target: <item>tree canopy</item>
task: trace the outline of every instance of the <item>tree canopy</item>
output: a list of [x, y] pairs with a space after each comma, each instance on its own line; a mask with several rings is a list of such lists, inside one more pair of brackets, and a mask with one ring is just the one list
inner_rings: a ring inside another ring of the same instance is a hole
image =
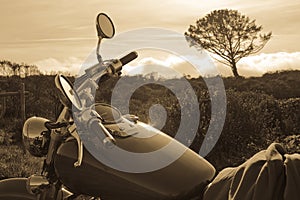
[[239, 75], [236, 64], [241, 58], [259, 52], [265, 45], [271, 37], [272, 32], [264, 34], [260, 32], [264, 29], [260, 26], [256, 25], [255, 20], [249, 20], [251, 19], [235, 10], [222, 9], [213, 11], [202, 18], [196, 21], [196, 25], [191, 25], [185, 35], [187, 40], [191, 46], [202, 49], [202, 48], [216, 55], [222, 59], [216, 59], [220, 62], [230, 67], [231, 67], [234, 76], [238, 77]]

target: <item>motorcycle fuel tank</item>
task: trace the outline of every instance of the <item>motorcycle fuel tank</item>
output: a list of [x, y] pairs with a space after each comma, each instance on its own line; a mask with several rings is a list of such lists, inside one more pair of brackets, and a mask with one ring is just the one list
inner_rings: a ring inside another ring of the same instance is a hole
[[[138, 133], [124, 137], [120, 134], [116, 139], [118, 148], [131, 152], [142, 153], [155, 151], [172, 142], [172, 150], [163, 153], [155, 160], [145, 160], [144, 165], [153, 165], [153, 162], [159, 162], [165, 158], [167, 159], [173, 156], [172, 154], [176, 154], [178, 149], [185, 148], [185, 151], [175, 160], [167, 165], [152, 171], [140, 172], [135, 173], [117, 169], [106, 165], [91, 155], [88, 150], [84, 149], [82, 166], [74, 168], [74, 164], [77, 160], [77, 144], [75, 140], [69, 140], [65, 142], [59, 147], [55, 160], [55, 166], [56, 172], [59, 178], [70, 191], [76, 194], [84, 194], [96, 197], [100, 197], [105, 200], [142, 200], [179, 199], [183, 200], [192, 198], [200, 195], [209, 181], [214, 177], [215, 171], [214, 167], [202, 157], [167, 135], [161, 132], [154, 134], [150, 137], [138, 137], [141, 132], [148, 132], [155, 129], [148, 129], [150, 126], [138, 121], [135, 126], [138, 126]], [[107, 125], [108, 129], [112, 130], [116, 129], [113, 124]], [[138, 169], [141, 163], [132, 163]]]

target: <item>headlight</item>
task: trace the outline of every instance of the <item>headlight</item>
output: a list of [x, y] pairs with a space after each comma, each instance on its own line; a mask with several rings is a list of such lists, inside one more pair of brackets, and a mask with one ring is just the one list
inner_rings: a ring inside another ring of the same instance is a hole
[[25, 148], [29, 151], [31, 155], [38, 157], [41, 157], [46, 155], [48, 151], [50, 132], [45, 126], [45, 122], [50, 121], [46, 119], [39, 117], [32, 117], [28, 119], [27, 119], [23, 127], [23, 141]]

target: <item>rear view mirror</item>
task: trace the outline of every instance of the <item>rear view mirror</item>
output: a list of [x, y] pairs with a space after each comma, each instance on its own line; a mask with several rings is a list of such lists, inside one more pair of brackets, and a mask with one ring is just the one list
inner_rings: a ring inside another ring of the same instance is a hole
[[99, 13], [96, 19], [96, 25], [99, 39], [100, 38], [111, 38], [113, 37], [115, 33], [115, 29], [112, 21], [106, 14], [102, 13]]
[[82, 104], [80, 99], [78, 95], [74, 89], [72, 84], [65, 76], [61, 75], [57, 75], [55, 78], [55, 84], [58, 89], [59, 89], [60, 93], [60, 100], [64, 106], [68, 107], [68, 108], [72, 109], [72, 104], [76, 109], [81, 110], [82, 108]]

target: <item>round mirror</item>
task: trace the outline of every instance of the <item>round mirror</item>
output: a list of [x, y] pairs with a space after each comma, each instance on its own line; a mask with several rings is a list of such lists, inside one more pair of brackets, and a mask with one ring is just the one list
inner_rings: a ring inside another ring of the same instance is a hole
[[[80, 99], [78, 95], [73, 88], [73, 86], [71, 82], [65, 77], [62, 75], [58, 75], [55, 80], [57, 88], [63, 93], [63, 97], [61, 97], [61, 100], [65, 106], [68, 106], [73, 105], [76, 109], [80, 110], [82, 107], [82, 105]], [[65, 97], [65, 99], [62, 98]]]
[[112, 21], [106, 14], [102, 13], [99, 13], [96, 20], [97, 32], [98, 30], [98, 36], [102, 37], [103, 38], [112, 38], [114, 36], [115, 32], [114, 26]]
[[50, 121], [44, 118], [38, 117], [32, 117], [28, 119], [27, 119], [25, 123], [24, 124], [22, 134], [23, 139], [23, 143], [28, 152], [32, 155], [36, 157], [41, 157], [47, 155], [48, 151], [48, 148], [49, 144], [47, 145], [48, 140], [45, 133], [49, 131], [45, 126], [45, 122]]

